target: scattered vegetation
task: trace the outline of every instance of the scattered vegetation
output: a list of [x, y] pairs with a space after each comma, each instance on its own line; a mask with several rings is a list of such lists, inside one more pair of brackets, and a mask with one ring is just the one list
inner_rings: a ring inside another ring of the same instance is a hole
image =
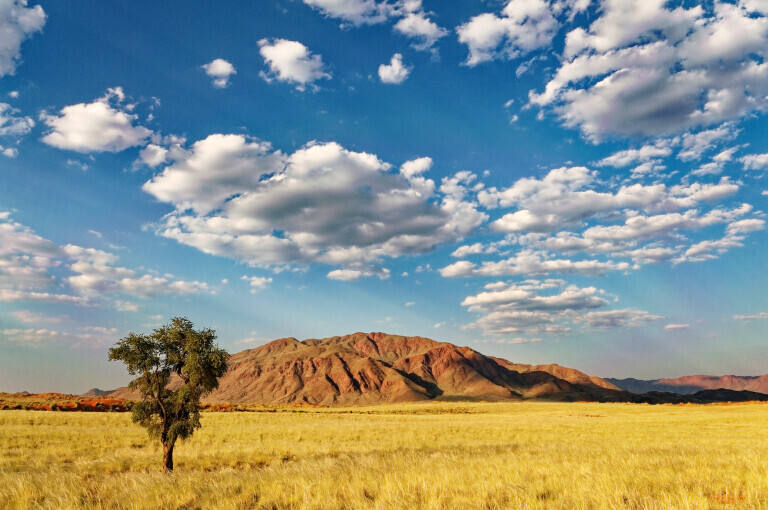
[[0, 412], [0, 508], [364, 508], [667, 509], [768, 509], [768, 428], [768, 404], [701, 406], [569, 403], [426, 403], [369, 407], [337, 408], [251, 406], [251, 412], [202, 412], [202, 428], [176, 451], [177, 470], [168, 476], [155, 461], [161, 448], [124, 413]]
[[27, 393], [0, 393], [0, 410], [11, 410], [64, 411], [109, 412], [123, 412], [131, 409], [132, 402], [120, 398], [102, 397], [85, 397], [77, 395], [54, 393], [33, 394]]

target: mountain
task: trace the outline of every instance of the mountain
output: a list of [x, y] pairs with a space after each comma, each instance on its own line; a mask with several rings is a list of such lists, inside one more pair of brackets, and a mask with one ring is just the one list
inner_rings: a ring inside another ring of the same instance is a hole
[[113, 392], [115, 390], [102, 390], [98, 388], [92, 388], [79, 396], [84, 397], [99, 397], [107, 395]]
[[[299, 341], [294, 338], [284, 338], [230, 356], [228, 372], [219, 381], [219, 388], [203, 400], [212, 403], [263, 403], [268, 404], [307, 403], [329, 405], [351, 405], [438, 400], [522, 400], [531, 398], [564, 401], [588, 400], [623, 401], [626, 394], [607, 381], [558, 365], [523, 365], [484, 355], [470, 348], [420, 337], [407, 337], [377, 333], [357, 333], [345, 336]], [[110, 393], [111, 397], [136, 398], [137, 394], [125, 387]], [[179, 385], [179, 380], [172, 380], [171, 386]]]
[[748, 391], [760, 393], [768, 393], [768, 374], [760, 376], [739, 376], [729, 375], [721, 376], [695, 375], [672, 378], [665, 378], [653, 380], [623, 379], [606, 378], [605, 380], [623, 390], [640, 394], [653, 391], [674, 393], [686, 395], [693, 394], [702, 390], [710, 390], [723, 389], [739, 391]]

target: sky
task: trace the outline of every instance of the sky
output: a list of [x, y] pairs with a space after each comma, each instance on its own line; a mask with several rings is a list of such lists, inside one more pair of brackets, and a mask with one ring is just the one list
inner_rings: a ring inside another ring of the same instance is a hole
[[0, 391], [74, 391], [122, 386], [130, 379], [121, 364], [107, 362], [107, 349], [130, 332], [147, 333], [179, 315], [217, 331], [219, 344], [232, 353], [281, 337], [312, 338], [376, 331], [447, 341], [522, 363], [557, 363], [603, 377], [659, 378], [699, 373], [753, 375], [767, 373], [768, 287], [765, 209], [768, 198], [768, 0], [702, 2], [647, 0], [265, 0], [257, 2], [132, 2], [0, 0]]

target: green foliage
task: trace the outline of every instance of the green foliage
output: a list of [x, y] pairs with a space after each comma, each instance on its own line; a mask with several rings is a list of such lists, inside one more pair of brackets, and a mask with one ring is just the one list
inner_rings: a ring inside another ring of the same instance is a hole
[[149, 335], [131, 333], [109, 350], [109, 359], [125, 362], [129, 374], [139, 376], [130, 383], [130, 387], [139, 391], [142, 398], [131, 407], [133, 421], [145, 427], [151, 437], [160, 439], [164, 447], [172, 449], [176, 440], [189, 438], [200, 425], [199, 407], [202, 396], [218, 387], [218, 379], [226, 372], [228, 353], [215, 344], [216, 334], [210, 329], [195, 330], [192, 322], [185, 318], [173, 318], [170, 323], [159, 328]]

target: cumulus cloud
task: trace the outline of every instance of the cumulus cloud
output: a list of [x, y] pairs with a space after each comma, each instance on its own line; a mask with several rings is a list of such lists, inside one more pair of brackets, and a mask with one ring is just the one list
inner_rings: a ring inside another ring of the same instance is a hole
[[602, 159], [598, 162], [598, 166], [610, 166], [616, 168], [626, 167], [635, 164], [644, 163], [657, 158], [664, 158], [669, 156], [672, 152], [672, 148], [673, 142], [669, 140], [658, 140], [655, 144], [643, 146], [637, 149], [629, 149], [620, 151]]
[[574, 318], [574, 322], [585, 325], [590, 328], [599, 329], [633, 328], [642, 326], [646, 323], [663, 319], [663, 316], [651, 314], [645, 311], [628, 308], [626, 309], [591, 312]]
[[768, 152], [763, 154], [752, 154], [743, 156], [738, 160], [742, 163], [744, 170], [760, 170], [768, 168]]
[[518, 283], [496, 282], [492, 288], [473, 296], [469, 296], [460, 304], [479, 317], [475, 322], [468, 324], [465, 328], [481, 330], [486, 335], [532, 334], [547, 333], [553, 335], [559, 335], [571, 332], [574, 326], [583, 324], [591, 328], [637, 327], [643, 323], [662, 318], [639, 310], [631, 309], [593, 311], [609, 306], [609, 298], [605, 292], [594, 287], [580, 287], [573, 285], [567, 285], [561, 280], [528, 280]]
[[[748, 204], [736, 204], [730, 207], [716, 207], [717, 203], [730, 198], [739, 191], [739, 186], [726, 177], [715, 183], [689, 183], [670, 185], [657, 182], [650, 184], [600, 180], [597, 173], [585, 167], [564, 167], [552, 170], [540, 178], [522, 178], [506, 189], [482, 188], [477, 193], [478, 201], [488, 208], [515, 208], [514, 212], [505, 213], [490, 223], [491, 230], [507, 234], [503, 249], [516, 252], [510, 257], [479, 263], [460, 260], [441, 269], [441, 275], [448, 277], [504, 275], [581, 274], [596, 275], [614, 271], [636, 270], [645, 264], [664, 262], [695, 262], [716, 257], [735, 247], [740, 247], [747, 234], [762, 228], [763, 219], [747, 217], [754, 209]], [[630, 165], [666, 150], [672, 144], [660, 143], [613, 154], [604, 160], [606, 165]], [[492, 253], [501, 246], [492, 243], [486, 247], [478, 243], [456, 249], [453, 256], [462, 257]], [[686, 236], [718, 226], [723, 226], [726, 232], [722, 238], [695, 243]], [[714, 159], [715, 164], [722, 165], [731, 158], [735, 148], [723, 150]]]
[[57, 258], [61, 256], [60, 248], [48, 240], [43, 238], [27, 227], [12, 220], [9, 213], [0, 213], [0, 288], [12, 289], [17, 291], [35, 289], [51, 284], [53, 280], [49, 273], [49, 269], [59, 264]]
[[378, 74], [382, 83], [391, 84], [400, 84], [408, 78], [411, 68], [403, 64], [402, 55], [398, 53], [393, 55], [389, 64], [381, 64], [378, 69]]
[[371, 24], [375, 24], [380, 23], [388, 19], [392, 12], [393, 7], [386, 2], [378, 2], [374, 0], [303, 0], [304, 3], [326, 15], [326, 16], [343, 20], [354, 25]]
[[[372, 154], [350, 151], [335, 143], [310, 143], [291, 154], [273, 150], [268, 143], [236, 135], [215, 134], [196, 142], [158, 175], [144, 185], [143, 189], [160, 200], [174, 205], [176, 209], [156, 228], [159, 234], [197, 248], [205, 253], [237, 259], [252, 265], [277, 267], [318, 263], [340, 266], [345, 270], [371, 272], [373, 266], [385, 258], [425, 252], [440, 244], [460, 240], [488, 219], [467, 196], [468, 192], [461, 183], [448, 190], [436, 192], [434, 181], [421, 175], [431, 164], [431, 160], [421, 158], [404, 164], [400, 173], [391, 172], [392, 166]], [[347, 278], [357, 273], [348, 272], [329, 275]], [[467, 174], [461, 182], [472, 179]]]
[[148, 297], [172, 294], [178, 295], [194, 293], [207, 290], [207, 284], [195, 281], [190, 282], [176, 279], [169, 275], [161, 276], [156, 276], [148, 274], [140, 274], [133, 270], [116, 265], [119, 259], [116, 255], [101, 250], [70, 245], [66, 245], [62, 248], [67, 257], [73, 261], [68, 268], [76, 275], [68, 277], [66, 281], [72, 288], [85, 295], [95, 295], [107, 293], [119, 293], [142, 297]]
[[352, 268], [344, 269], [338, 269], [330, 271], [327, 275], [328, 279], [343, 281], [355, 281], [367, 277], [376, 276], [380, 279], [384, 280], [389, 278], [390, 274], [390, 270], [385, 268], [372, 267], [370, 266], [357, 269]]
[[465, 257], [469, 255], [474, 255], [494, 253], [499, 250], [495, 246], [491, 245], [487, 246], [483, 244], [478, 242], [470, 245], [461, 246], [452, 252], [451, 255], [452, 257], [459, 258]]
[[675, 331], [682, 330], [690, 328], [690, 324], [678, 324], [673, 323], [665, 325], [664, 329], [667, 331]]
[[31, 131], [35, 124], [34, 120], [30, 117], [16, 116], [19, 111], [7, 103], [0, 103], [0, 136], [7, 137], [20, 137], [25, 135]]
[[120, 152], [128, 148], [145, 144], [152, 131], [144, 127], [133, 125], [138, 116], [126, 112], [127, 108], [122, 104], [126, 96], [120, 87], [110, 89], [106, 95], [90, 103], [83, 103], [67, 106], [61, 109], [59, 115], [41, 114], [41, 120], [51, 129], [42, 139], [44, 143], [62, 149], [84, 153], [95, 152]]
[[422, 12], [411, 12], [397, 22], [394, 26], [394, 30], [406, 36], [416, 40], [412, 46], [418, 50], [428, 50], [432, 49], [439, 39], [448, 35], [448, 31], [432, 21]]
[[[38, 235], [29, 228], [12, 220], [9, 213], [0, 213], [0, 301], [36, 301], [85, 305], [92, 305], [106, 293], [114, 293], [145, 297], [168, 294], [185, 294], [207, 290], [207, 285], [199, 282], [188, 282], [176, 279], [169, 275], [159, 276], [145, 274], [117, 265], [119, 258], [113, 254], [100, 250], [72, 245], [60, 246]], [[52, 271], [55, 267], [58, 273], [68, 271], [71, 275], [60, 279], [53, 276]]]
[[88, 332], [82, 333], [72, 333], [64, 331], [59, 331], [46, 328], [7, 328], [0, 331], [0, 342], [20, 344], [35, 347], [51, 342], [64, 343], [71, 347], [95, 347], [110, 344], [115, 341], [114, 334], [117, 330], [104, 328], [81, 328]]
[[684, 131], [734, 119], [768, 106], [768, 64], [764, 63], [768, 45], [768, 21], [763, 12], [751, 10], [743, 3], [734, 4], [721, 2], [706, 6], [676, 7], [663, 0], [603, 0], [598, 16], [587, 29], [576, 28], [567, 33], [562, 64], [542, 92], [530, 92], [530, 104], [552, 109], [567, 126], [578, 128], [586, 138], [596, 142], [610, 135], [633, 136], [650, 136]]
[[552, 232], [571, 226], [605, 213], [627, 209], [638, 209], [651, 212], [656, 211], [693, 207], [702, 202], [719, 200], [732, 195], [738, 190], [738, 186], [726, 179], [714, 184], [667, 187], [663, 184], [622, 184], [614, 193], [610, 190], [598, 191], [600, 184], [596, 173], [585, 167], [565, 167], [552, 170], [541, 179], [531, 178], [520, 179], [507, 189], [501, 190], [493, 188], [479, 192], [478, 199], [487, 207], [518, 207], [516, 212], [506, 214], [491, 224], [495, 230], [506, 232]]
[[694, 133], [687, 133], [682, 136], [681, 149], [677, 157], [683, 161], [700, 160], [704, 153], [722, 143], [726, 141], [733, 140], [740, 132], [735, 126], [734, 122], [727, 122], [715, 128], [704, 130]]
[[42, 7], [38, 5], [29, 8], [27, 0], [0, 0], [0, 77], [14, 74], [21, 57], [20, 49], [23, 42], [37, 32], [41, 31], [46, 21], [47, 16]]
[[551, 42], [560, 25], [553, 15], [550, 5], [544, 0], [510, 0], [502, 10], [500, 17], [494, 13], [482, 13], [456, 28], [460, 43], [467, 45], [469, 52], [465, 65], [472, 66], [495, 59], [511, 59], [547, 45]]
[[488, 276], [512, 276], [516, 275], [533, 276], [545, 275], [554, 273], [563, 275], [578, 274], [596, 276], [612, 271], [626, 270], [631, 268], [630, 264], [626, 262], [602, 261], [594, 259], [587, 259], [575, 260], [563, 258], [552, 258], [545, 252], [530, 250], [521, 250], [513, 256], [507, 259], [496, 261], [486, 261], [479, 265], [463, 260], [449, 265], [438, 270], [443, 277]]
[[142, 163], [151, 168], [154, 168], [162, 164], [166, 161], [169, 150], [157, 144], [150, 143], [139, 152], [139, 158]]
[[299, 42], [283, 39], [262, 39], [259, 41], [260, 53], [269, 68], [269, 73], [262, 72], [261, 76], [268, 82], [275, 80], [295, 85], [297, 90], [302, 91], [306, 90], [307, 86], [316, 87], [314, 83], [320, 79], [331, 79], [331, 74], [326, 71], [321, 55], [312, 54], [306, 46]]
[[273, 283], [273, 278], [269, 277], [260, 277], [256, 276], [250, 277], [246, 276], [242, 276], [242, 280], [247, 281], [251, 288], [251, 292], [254, 293], [267, 288]]
[[379, 24], [390, 20], [398, 19], [394, 26], [395, 31], [414, 40], [413, 47], [419, 51], [434, 50], [434, 46], [439, 39], [448, 35], [448, 31], [431, 20], [428, 13], [424, 11], [421, 0], [398, 0], [393, 2], [372, 0], [302, 0], [307, 4], [328, 17], [343, 20], [342, 27]]
[[19, 310], [17, 311], [11, 312], [11, 316], [18, 321], [28, 324], [51, 323], [59, 323], [63, 321], [63, 317], [52, 317], [37, 313], [32, 312], [25, 310]]
[[212, 83], [214, 87], [221, 88], [226, 88], [230, 83], [230, 79], [231, 75], [236, 74], [236, 70], [231, 63], [221, 58], [217, 58], [210, 62], [201, 66], [207, 75], [212, 78]]

